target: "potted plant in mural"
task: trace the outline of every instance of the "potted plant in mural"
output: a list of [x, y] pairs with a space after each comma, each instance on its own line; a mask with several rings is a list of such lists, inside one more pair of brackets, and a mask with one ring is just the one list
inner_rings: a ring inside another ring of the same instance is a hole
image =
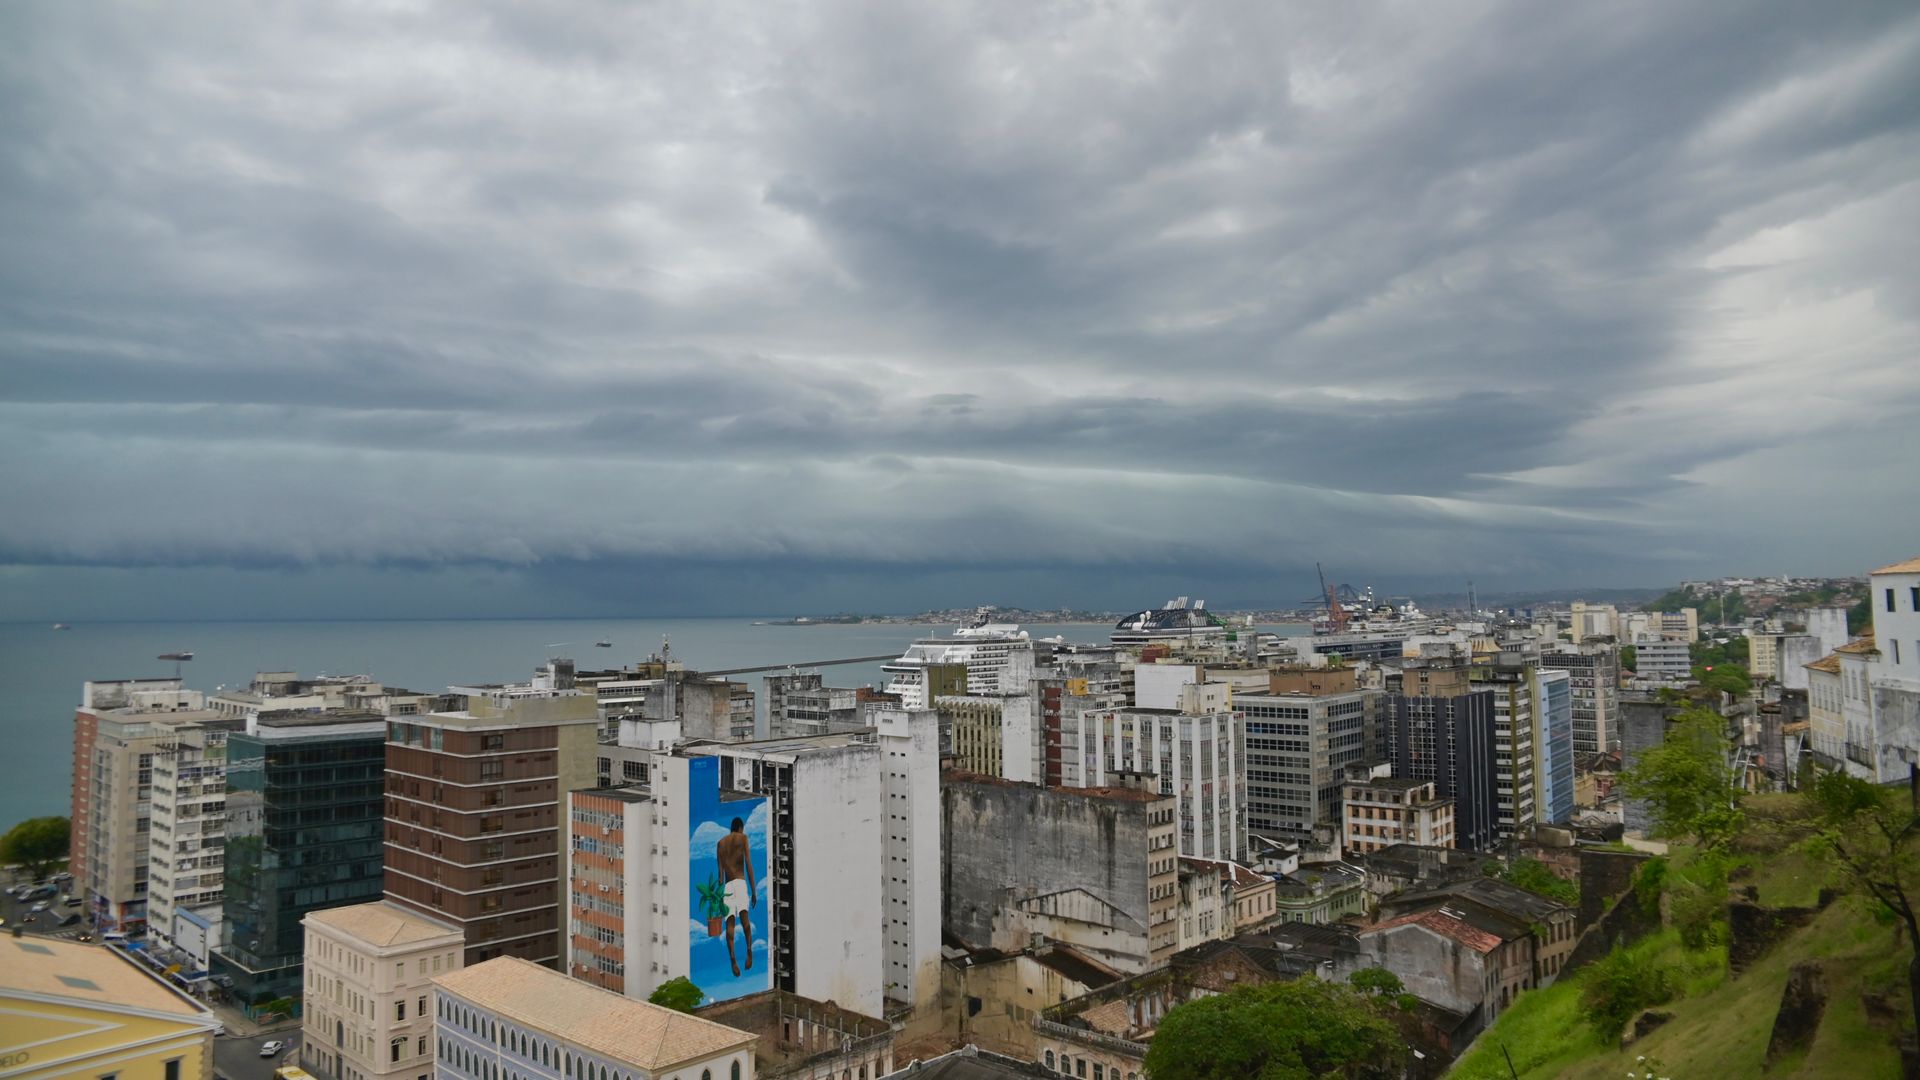
[[711, 877], [707, 883], [701, 883], [696, 886], [701, 906], [706, 919], [709, 937], [719, 937], [723, 931], [724, 920], [727, 913], [724, 885], [716, 874]]

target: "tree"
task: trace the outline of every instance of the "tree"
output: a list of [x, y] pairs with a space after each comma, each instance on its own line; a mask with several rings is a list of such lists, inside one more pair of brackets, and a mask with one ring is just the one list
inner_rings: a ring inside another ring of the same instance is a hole
[[1920, 1030], [1920, 817], [1904, 788], [1885, 788], [1842, 772], [1821, 774], [1808, 793], [1814, 809], [1812, 845], [1832, 858], [1854, 885], [1887, 909], [1901, 922], [1914, 953], [1909, 962], [1908, 977], [1916, 1028]]
[[1675, 981], [1670, 967], [1641, 963], [1624, 950], [1616, 947], [1611, 953], [1590, 965], [1584, 973], [1581, 988], [1581, 1012], [1599, 1035], [1606, 1040], [1617, 1039], [1634, 1016], [1642, 1009], [1667, 1002], [1673, 998]]
[[1146, 1055], [1146, 1072], [1156, 1080], [1307, 1080], [1315, 1077], [1376, 1078], [1399, 1077], [1406, 1056], [1401, 1035], [1384, 1011], [1388, 1006], [1346, 986], [1310, 978], [1241, 988], [1178, 1005], [1164, 1017]]
[[1383, 967], [1368, 967], [1353, 972], [1349, 977], [1349, 983], [1358, 990], [1371, 994], [1389, 994], [1396, 995], [1404, 992], [1404, 985], [1397, 975]]
[[1744, 697], [1751, 693], [1752, 686], [1750, 673], [1743, 665], [1727, 663], [1707, 666], [1695, 666], [1692, 670], [1693, 677], [1704, 689], [1731, 694], [1736, 697]]
[[648, 999], [651, 1003], [685, 1013], [690, 1013], [698, 1006], [705, 996], [704, 991], [684, 976], [679, 976], [665, 982], [655, 989]]
[[1634, 646], [1629, 645], [1619, 648], [1619, 665], [1626, 670], [1637, 672], [1637, 651]]
[[18, 824], [0, 838], [0, 862], [22, 865], [36, 881], [45, 877], [69, 857], [70, 823], [66, 817], [48, 816], [29, 819]]
[[1725, 719], [1710, 710], [1693, 708], [1675, 715], [1660, 745], [1641, 752], [1633, 766], [1621, 773], [1620, 784], [1628, 796], [1648, 802], [1661, 836], [1693, 836], [1702, 847], [1718, 847], [1738, 832], [1742, 818], [1737, 804], [1744, 793], [1730, 764], [1730, 742], [1725, 733]]

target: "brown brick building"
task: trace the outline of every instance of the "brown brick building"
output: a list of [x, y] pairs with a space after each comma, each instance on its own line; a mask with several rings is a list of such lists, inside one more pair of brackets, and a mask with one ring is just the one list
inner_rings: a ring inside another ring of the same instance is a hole
[[483, 688], [467, 697], [465, 710], [398, 718], [390, 723], [386, 753], [385, 897], [394, 902], [450, 922], [464, 930], [468, 966], [505, 954], [559, 967], [564, 914], [559, 887], [565, 868], [560, 847], [567, 792], [595, 785], [598, 720], [593, 696], [562, 692], [547, 696], [488, 695]]

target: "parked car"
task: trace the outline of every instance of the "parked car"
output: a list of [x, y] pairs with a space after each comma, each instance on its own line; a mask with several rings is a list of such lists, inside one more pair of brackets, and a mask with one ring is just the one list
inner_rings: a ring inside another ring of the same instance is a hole
[[259, 1056], [265, 1058], [273, 1057], [285, 1049], [286, 1043], [280, 1040], [269, 1040], [261, 1046]]
[[76, 940], [83, 943], [87, 943], [94, 940], [94, 934], [89, 931], [84, 931], [76, 936]]
[[82, 897], [72, 896], [63, 901], [64, 906], [71, 907], [80, 907], [83, 902]]
[[58, 925], [63, 927], [75, 925], [80, 921], [81, 917], [78, 913], [70, 913], [59, 920]]
[[48, 910], [49, 904], [47, 901], [40, 901], [33, 904], [30, 910], [35, 913], [39, 913]]

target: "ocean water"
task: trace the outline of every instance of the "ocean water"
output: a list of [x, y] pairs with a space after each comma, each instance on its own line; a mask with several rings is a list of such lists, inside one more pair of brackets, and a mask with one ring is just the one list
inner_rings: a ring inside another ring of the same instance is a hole
[[[189, 688], [208, 690], [248, 683], [257, 670], [291, 670], [306, 674], [368, 674], [388, 684], [434, 692], [454, 683], [521, 681], [552, 656], [571, 656], [581, 670], [619, 667], [655, 653], [668, 641], [673, 657], [700, 671], [775, 664], [805, 666], [811, 662], [860, 656], [898, 656], [913, 639], [948, 629], [923, 625], [767, 625], [745, 617], [635, 620], [543, 620], [168, 622], [81, 623], [57, 632], [44, 623], [0, 625], [0, 822], [0, 830], [27, 816], [68, 813], [72, 760], [72, 720], [85, 681], [174, 674], [175, 664], [155, 658], [163, 652], [193, 651], [196, 659], [178, 666]], [[1105, 642], [1111, 624], [1040, 624], [1027, 628], [1037, 637], [1063, 636], [1069, 641]], [[879, 661], [822, 668], [830, 686], [884, 683]], [[1305, 633], [1304, 626], [1261, 627], [1280, 634]], [[759, 674], [738, 676], [760, 691]], [[613, 642], [611, 649], [594, 647], [599, 639]]]

